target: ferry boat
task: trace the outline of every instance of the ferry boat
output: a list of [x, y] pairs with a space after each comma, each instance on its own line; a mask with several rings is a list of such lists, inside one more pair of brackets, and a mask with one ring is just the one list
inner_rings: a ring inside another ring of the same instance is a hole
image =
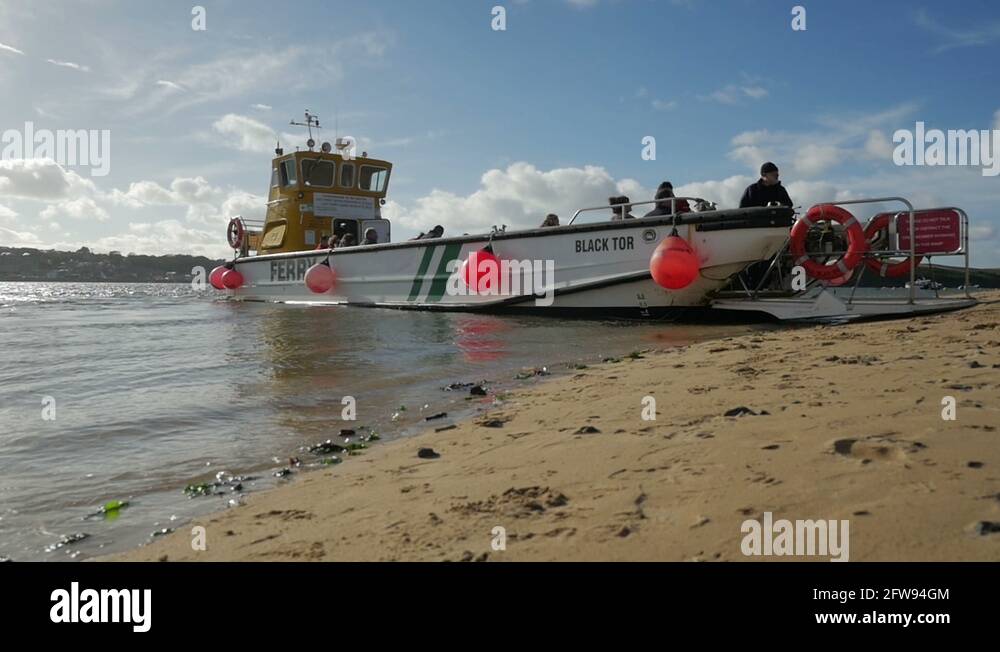
[[[306, 149], [285, 153], [279, 145], [271, 162], [271, 180], [265, 220], [259, 223], [236, 216], [229, 221], [228, 240], [236, 255], [219, 273], [234, 269], [224, 285], [213, 271], [213, 284], [239, 300], [429, 310], [479, 311], [650, 317], [692, 308], [707, 307], [710, 295], [751, 263], [771, 258], [785, 245], [794, 216], [793, 208], [779, 207], [721, 210], [699, 198], [673, 198], [669, 215], [632, 218], [631, 209], [651, 209], [655, 200], [634, 202], [616, 215], [610, 206], [580, 208], [566, 225], [517, 230], [494, 227], [493, 232], [393, 241], [390, 221], [382, 215], [393, 167], [390, 161], [352, 152], [349, 138], [316, 147], [312, 132], [319, 120], [307, 111], [304, 126], [311, 128]], [[650, 261], [659, 246], [674, 233], [698, 260], [692, 277], [686, 286], [670, 290], [654, 282]], [[490, 287], [468, 288], [470, 277], [464, 267], [474, 253], [508, 265], [500, 273], [520, 276]], [[324, 292], [311, 291], [305, 283], [307, 272], [317, 264], [328, 264], [337, 282]], [[333, 235], [362, 243], [372, 229], [377, 243], [317, 250], [322, 238]], [[695, 206], [695, 211], [679, 213], [672, 210], [683, 199]]]

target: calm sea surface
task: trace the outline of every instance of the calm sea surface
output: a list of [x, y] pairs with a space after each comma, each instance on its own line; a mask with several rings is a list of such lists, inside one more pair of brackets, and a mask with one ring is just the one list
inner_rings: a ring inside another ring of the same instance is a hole
[[[16, 560], [81, 559], [142, 544], [163, 528], [179, 528], [194, 515], [225, 508], [246, 493], [287, 481], [274, 476], [295, 455], [305, 464], [295, 474], [320, 459], [299, 448], [337, 436], [343, 428], [378, 432], [382, 442], [450, 422], [505, 391], [539, 379], [515, 380], [524, 368], [547, 367], [553, 373], [642, 349], [662, 348], [747, 332], [752, 327], [560, 320], [538, 317], [501, 317], [337, 307], [306, 307], [232, 302], [194, 291], [188, 285], [142, 284], [0, 283], [0, 556]], [[188, 484], [212, 482], [219, 473], [251, 477], [213, 488], [211, 495], [189, 498], [183, 491]], [[468, 390], [444, 391], [448, 383], [485, 381], [491, 396], [470, 398]], [[357, 421], [341, 421], [342, 396], [355, 397]], [[94, 514], [112, 500], [128, 501], [130, 506], [107, 515]], [[426, 423], [425, 417], [443, 412], [449, 416]]]

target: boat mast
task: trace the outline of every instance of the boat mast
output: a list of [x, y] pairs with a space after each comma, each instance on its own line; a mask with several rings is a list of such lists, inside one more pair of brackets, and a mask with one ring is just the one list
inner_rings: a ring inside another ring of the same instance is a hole
[[303, 126], [307, 127], [309, 135], [307, 146], [311, 152], [316, 144], [313, 138], [312, 129], [316, 128], [317, 130], [321, 129], [318, 115], [311, 114], [308, 108], [304, 112], [305, 119], [305, 123], [298, 123], [293, 120], [289, 124], [293, 126]]

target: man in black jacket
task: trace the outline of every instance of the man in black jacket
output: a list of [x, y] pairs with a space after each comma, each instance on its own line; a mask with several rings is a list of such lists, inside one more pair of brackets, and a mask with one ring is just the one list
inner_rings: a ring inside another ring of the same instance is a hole
[[747, 187], [740, 202], [740, 208], [767, 206], [769, 202], [776, 202], [781, 205], [789, 207], [793, 205], [788, 193], [779, 181], [779, 172], [777, 166], [771, 162], [765, 162], [760, 169], [761, 179]]

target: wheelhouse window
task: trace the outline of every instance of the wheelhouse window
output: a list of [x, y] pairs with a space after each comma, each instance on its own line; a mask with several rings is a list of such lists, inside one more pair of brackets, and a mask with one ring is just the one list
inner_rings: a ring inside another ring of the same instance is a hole
[[335, 172], [335, 164], [331, 161], [312, 159], [302, 159], [302, 177], [304, 185], [308, 186], [323, 187], [332, 187], [334, 184]]
[[385, 188], [388, 176], [388, 171], [387, 169], [370, 166], [361, 166], [359, 178], [359, 186], [362, 190], [366, 190], [376, 192], [382, 192]]
[[296, 169], [296, 163], [294, 157], [281, 162], [280, 171], [281, 182], [282, 186], [293, 186], [297, 184]]
[[271, 186], [274, 187], [279, 187], [279, 175], [278, 168], [276, 167], [272, 169]]
[[354, 185], [354, 176], [355, 168], [354, 164], [348, 163], [341, 164], [341, 169], [339, 186], [348, 188], [352, 188]]

